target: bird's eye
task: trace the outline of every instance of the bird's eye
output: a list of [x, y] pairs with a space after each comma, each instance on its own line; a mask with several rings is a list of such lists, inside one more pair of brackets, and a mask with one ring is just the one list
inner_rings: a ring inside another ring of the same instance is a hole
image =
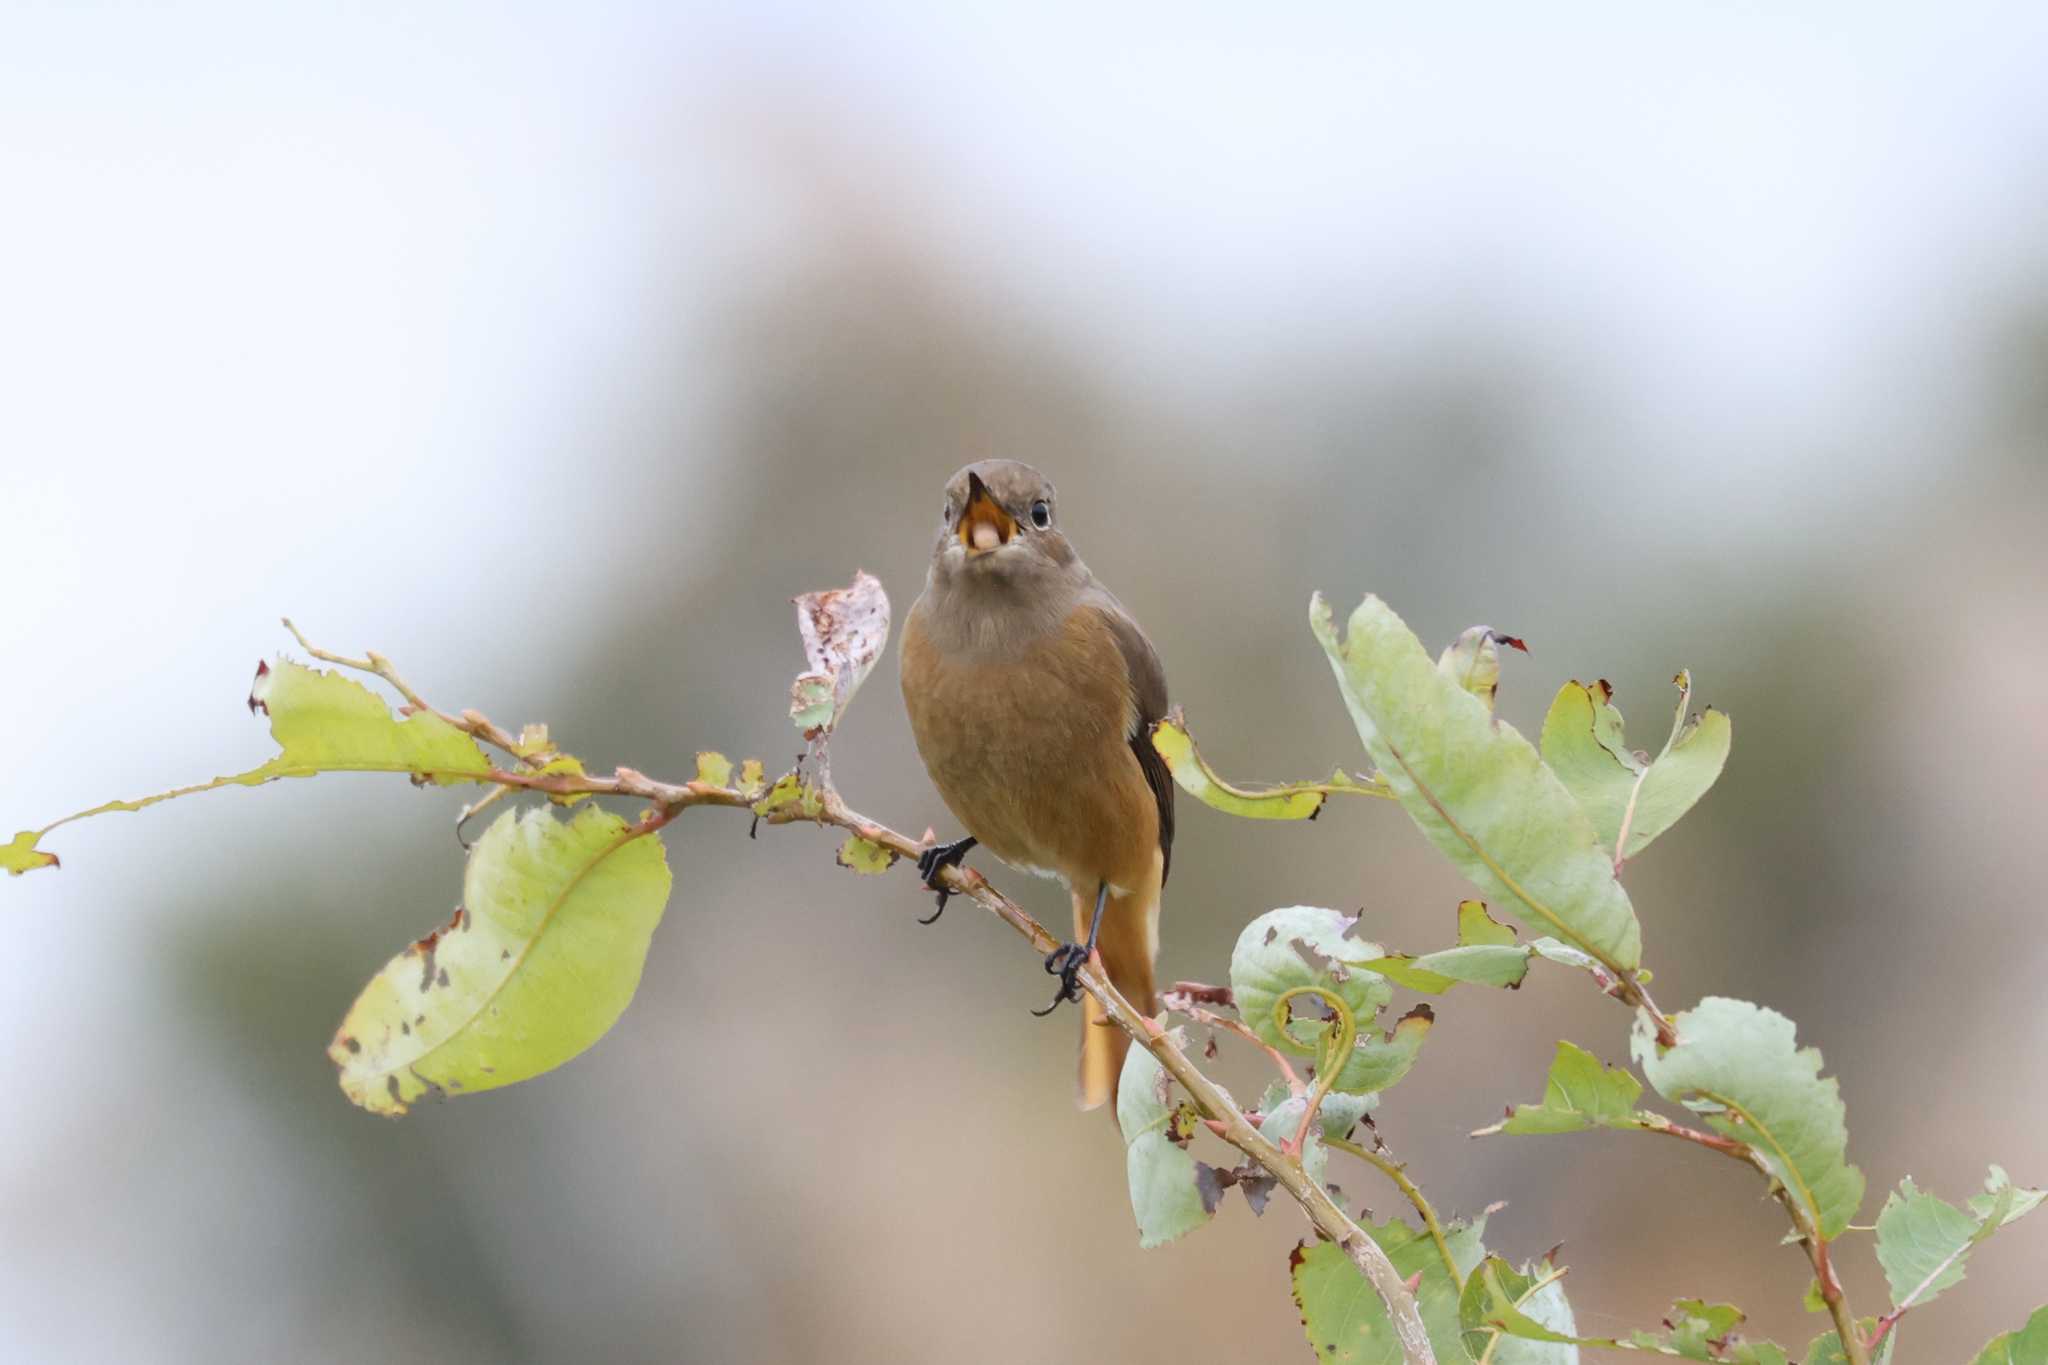
[[950, 525], [953, 515], [953, 511], [950, 500], [942, 506], [942, 524], [946, 525]]
[[1033, 525], [1039, 529], [1047, 529], [1051, 523], [1051, 509], [1048, 502], [1042, 499], [1034, 502], [1030, 509], [1030, 515]]

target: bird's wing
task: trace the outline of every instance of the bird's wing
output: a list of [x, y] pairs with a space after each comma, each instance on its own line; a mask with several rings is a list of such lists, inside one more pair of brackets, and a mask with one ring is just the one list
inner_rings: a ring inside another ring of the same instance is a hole
[[1135, 703], [1135, 729], [1126, 737], [1157, 803], [1160, 846], [1163, 860], [1162, 886], [1170, 866], [1174, 826], [1174, 782], [1165, 761], [1151, 743], [1151, 729], [1168, 714], [1169, 696], [1162, 663], [1142, 628], [1112, 595], [1098, 585], [1091, 588], [1083, 604], [1102, 614], [1122, 655]]

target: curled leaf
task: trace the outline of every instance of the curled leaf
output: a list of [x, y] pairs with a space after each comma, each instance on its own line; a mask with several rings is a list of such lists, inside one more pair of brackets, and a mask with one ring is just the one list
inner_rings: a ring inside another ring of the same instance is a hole
[[890, 629], [890, 603], [879, 580], [862, 570], [848, 587], [804, 594], [792, 599], [797, 609], [797, 620], [810, 670], [797, 678], [792, 695], [792, 720], [812, 737], [833, 729], [883, 651]]
[[1262, 788], [1243, 788], [1225, 781], [1206, 763], [1188, 730], [1182, 712], [1178, 708], [1153, 727], [1151, 742], [1164, 759], [1178, 787], [1214, 809], [1245, 818], [1275, 820], [1314, 819], [1330, 792], [1385, 796], [1390, 794], [1381, 785], [1354, 780], [1339, 768], [1326, 783], [1294, 783]]
[[1439, 656], [1438, 670], [1459, 686], [1481, 700], [1490, 711], [1494, 708], [1501, 669], [1500, 646], [1505, 645], [1527, 654], [1527, 646], [1523, 640], [1483, 625], [1468, 628]]

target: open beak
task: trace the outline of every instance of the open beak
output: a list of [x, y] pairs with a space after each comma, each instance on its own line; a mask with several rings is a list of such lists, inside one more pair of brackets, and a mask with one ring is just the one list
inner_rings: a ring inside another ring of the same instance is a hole
[[1008, 543], [1017, 532], [1018, 524], [995, 500], [977, 474], [970, 472], [967, 501], [959, 520], [958, 534], [970, 557], [989, 553]]

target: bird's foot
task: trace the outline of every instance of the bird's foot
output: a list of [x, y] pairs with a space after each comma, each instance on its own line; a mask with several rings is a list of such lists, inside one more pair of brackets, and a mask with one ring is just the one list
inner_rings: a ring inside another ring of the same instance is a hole
[[1045, 959], [1045, 971], [1059, 977], [1060, 987], [1054, 998], [1045, 1008], [1031, 1011], [1036, 1017], [1044, 1017], [1055, 1011], [1060, 1003], [1079, 999], [1081, 994], [1078, 976], [1079, 969], [1089, 960], [1093, 952], [1089, 946], [1076, 943], [1065, 943], [1054, 949]]
[[955, 892], [941, 883], [939, 878], [946, 867], [959, 865], [967, 854], [979, 841], [970, 836], [947, 844], [936, 844], [922, 852], [918, 857], [917, 866], [927, 888], [935, 893], [937, 908], [931, 917], [920, 919], [919, 924], [932, 924], [942, 915], [948, 900]]

